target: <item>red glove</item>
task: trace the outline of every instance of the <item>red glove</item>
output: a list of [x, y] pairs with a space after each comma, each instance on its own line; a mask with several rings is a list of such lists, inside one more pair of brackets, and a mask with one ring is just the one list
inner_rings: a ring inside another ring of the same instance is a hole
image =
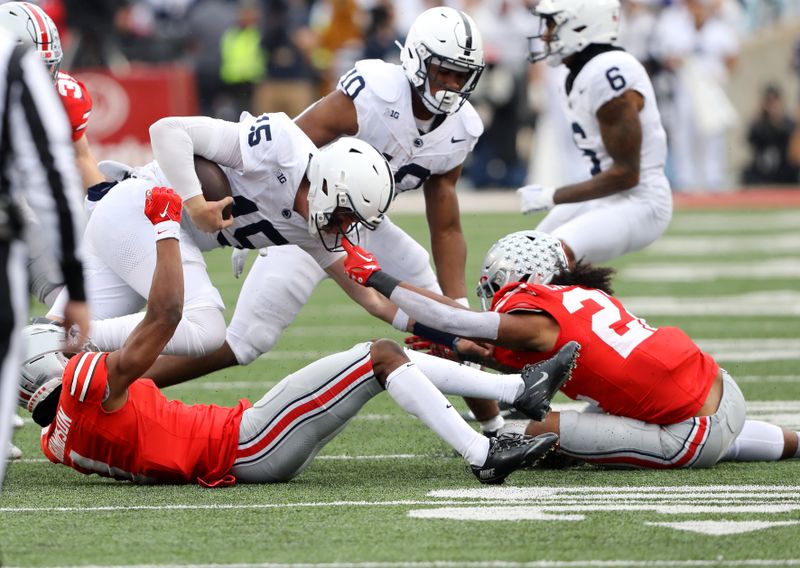
[[365, 285], [368, 279], [375, 273], [381, 271], [381, 268], [373, 254], [366, 251], [360, 247], [349, 242], [345, 237], [342, 242], [347, 255], [345, 262], [345, 270], [348, 276], [360, 284]]
[[181, 219], [182, 203], [181, 197], [175, 193], [173, 189], [166, 187], [155, 187], [147, 191], [144, 210], [145, 214], [154, 225], [167, 221], [173, 221], [179, 224]]
[[407, 347], [412, 350], [417, 351], [421, 351], [426, 352], [431, 349], [433, 343], [431, 341], [416, 335], [412, 335], [405, 337], [404, 342]]
[[450, 348], [415, 335], [405, 337], [404, 342], [408, 349], [425, 353], [433, 356], [458, 362], [461, 362], [457, 354]]

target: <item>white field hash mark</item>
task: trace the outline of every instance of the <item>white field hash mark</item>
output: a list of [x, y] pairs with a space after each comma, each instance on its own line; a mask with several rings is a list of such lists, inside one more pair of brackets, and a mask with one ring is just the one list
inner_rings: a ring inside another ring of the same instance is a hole
[[[688, 487], [515, 487], [478, 488], [432, 491], [427, 495], [447, 499], [469, 499], [473, 502], [467, 506], [451, 506], [410, 510], [408, 516], [414, 518], [471, 521], [580, 521], [585, 519], [585, 513], [621, 511], [651, 512], [660, 515], [718, 514], [737, 515], [737, 519], [703, 520], [688, 519], [674, 522], [648, 522], [644, 524], [716, 536], [749, 532], [780, 526], [788, 526], [800, 523], [796, 521], [741, 519], [742, 514], [776, 514], [800, 511], [800, 486], [722, 486]], [[483, 503], [498, 505], [494, 506], [479, 506]]]
[[[571, 561], [545, 560], [522, 562], [490, 560], [480, 561], [448, 561], [444, 560], [420, 562], [401, 561], [397, 562], [372, 562], [292, 563], [178, 564], [102, 565], [59, 566], [54, 568], [579, 568], [583, 567], [596, 568], [691, 568], [720, 567], [731, 568], [800, 566], [800, 559], [762, 559], [728, 560], [720, 558], [704, 560], [634, 560], [622, 559], [600, 560], [575, 560]], [[12, 565], [5, 568], [20, 568]]]

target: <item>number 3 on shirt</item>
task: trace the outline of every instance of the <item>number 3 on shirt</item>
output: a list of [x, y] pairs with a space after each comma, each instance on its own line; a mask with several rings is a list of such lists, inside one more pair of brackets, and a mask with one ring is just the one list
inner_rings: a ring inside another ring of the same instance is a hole
[[592, 331], [605, 343], [625, 359], [640, 344], [654, 333], [654, 329], [644, 324], [644, 322], [623, 309], [625, 313], [631, 320], [625, 325], [626, 329], [620, 333], [614, 329], [622, 320], [620, 309], [608, 296], [597, 290], [575, 288], [563, 293], [562, 304], [572, 314], [585, 307], [585, 302], [591, 300], [602, 308], [592, 316]]

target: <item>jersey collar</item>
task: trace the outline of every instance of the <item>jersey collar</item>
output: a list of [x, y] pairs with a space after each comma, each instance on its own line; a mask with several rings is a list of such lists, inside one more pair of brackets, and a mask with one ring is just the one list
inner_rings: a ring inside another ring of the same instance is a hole
[[578, 74], [589, 61], [598, 55], [611, 51], [626, 51], [621, 47], [608, 44], [591, 44], [582, 51], [573, 55], [571, 61], [567, 66], [569, 70], [565, 85], [567, 95], [570, 94], [575, 80]]

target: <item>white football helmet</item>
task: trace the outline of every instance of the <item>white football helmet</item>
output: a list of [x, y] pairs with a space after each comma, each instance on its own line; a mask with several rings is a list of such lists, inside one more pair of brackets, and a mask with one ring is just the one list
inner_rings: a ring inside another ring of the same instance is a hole
[[[451, 114], [457, 112], [475, 89], [485, 64], [482, 37], [473, 19], [465, 13], [449, 7], [436, 7], [425, 11], [415, 19], [401, 48], [400, 58], [402, 67], [407, 77], [422, 99], [427, 109], [435, 114]], [[438, 84], [436, 75], [429, 75], [428, 68], [429, 63], [466, 74], [466, 80], [462, 88], [456, 91], [445, 88]], [[432, 84], [441, 87], [436, 93], [432, 93]]]
[[510, 283], [522, 281], [540, 284], [548, 284], [554, 276], [568, 267], [568, 260], [559, 239], [541, 231], [526, 230], [509, 234], [497, 241], [489, 250], [484, 258], [480, 280], [477, 289], [477, 294], [484, 310], [489, 309], [495, 293]]
[[5, 28], [18, 38], [18, 41], [34, 49], [44, 62], [54, 81], [56, 81], [63, 55], [59, 33], [53, 21], [39, 6], [26, 2], [8, 2], [0, 5], [0, 26]]
[[[620, 0], [541, 0], [533, 9], [533, 14], [540, 17], [539, 35], [530, 37], [529, 42], [530, 48], [529, 61], [534, 62], [546, 59], [550, 65], [556, 66], [562, 63], [564, 57], [580, 52], [591, 44], [610, 44], [617, 41], [620, 16]], [[548, 43], [543, 40], [543, 36], [547, 29], [547, 21], [552, 21], [555, 26]], [[537, 45], [544, 44], [544, 50], [535, 51]]]
[[21, 367], [21, 377], [18, 395], [18, 404], [34, 415], [34, 420], [44, 426], [37, 415], [37, 407], [60, 387], [64, 370], [72, 354], [66, 352], [65, 332], [62, 327], [52, 324], [34, 324], [24, 327], [21, 333], [22, 337], [23, 361]]
[[[328, 250], [341, 250], [341, 238], [348, 235], [353, 231], [357, 233], [359, 224], [373, 231], [383, 218], [395, 195], [393, 174], [384, 156], [368, 143], [352, 137], [341, 137], [311, 157], [307, 174], [310, 184], [308, 196], [309, 206], [308, 228], [311, 235], [318, 235]], [[323, 229], [336, 222], [334, 213], [338, 209], [353, 213], [357, 220], [346, 232], [338, 231], [333, 244], [327, 243]], [[358, 242], [357, 237], [350, 242]]]

